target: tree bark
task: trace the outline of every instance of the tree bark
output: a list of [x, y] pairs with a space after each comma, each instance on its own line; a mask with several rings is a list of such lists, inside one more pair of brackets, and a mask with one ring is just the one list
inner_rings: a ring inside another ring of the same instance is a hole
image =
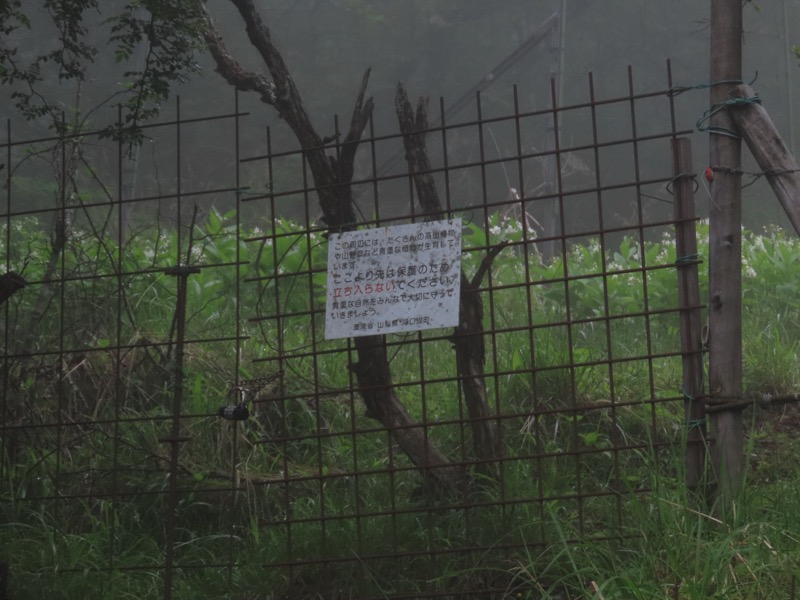
[[[451, 339], [455, 350], [457, 370], [470, 420], [474, 454], [481, 461], [479, 470], [485, 474], [495, 475], [497, 471], [495, 462], [502, 454], [498, 443], [495, 423], [489, 405], [485, 380], [485, 348], [483, 338], [483, 303], [479, 290], [481, 282], [493, 258], [507, 244], [501, 244], [489, 252], [471, 281], [461, 272], [459, 323]], [[420, 98], [415, 115], [403, 85], [399, 83], [395, 99], [397, 116], [402, 133], [409, 170], [413, 177], [419, 202], [426, 220], [443, 219], [444, 213], [432, 173], [426, 145], [428, 125], [426, 98]]]
[[26, 284], [26, 280], [15, 272], [8, 272], [0, 276], [0, 305], [4, 302], [16, 292], [23, 288]]
[[737, 86], [732, 92], [732, 99], [742, 100], [729, 105], [729, 112], [739, 132], [756, 160], [785, 211], [796, 232], [800, 235], [800, 168], [765, 109], [761, 105], [757, 95], [749, 85], [743, 84]]
[[[229, 54], [209, 17], [205, 38], [218, 70], [229, 83], [243, 90], [257, 91], [264, 102], [274, 107], [282, 119], [289, 125], [299, 142], [312, 174], [323, 215], [322, 219], [332, 232], [352, 230], [357, 226], [351, 187], [356, 149], [373, 112], [373, 100], [365, 94], [370, 70], [364, 74], [354, 107], [348, 132], [339, 150], [338, 158], [328, 155], [321, 137], [316, 131], [305, 108], [300, 94], [279, 51], [272, 42], [269, 30], [256, 10], [252, 0], [231, 0], [245, 23], [248, 39], [260, 55], [272, 78], [244, 70]], [[421, 471], [427, 483], [437, 490], [450, 489], [460, 490], [465, 480], [463, 468], [454, 465], [441, 453], [428, 436], [425, 427], [415, 422], [398, 398], [394, 389], [383, 335], [354, 338], [357, 360], [352, 366], [369, 417], [377, 419], [391, 434], [401, 448]]]
[[385, 336], [365, 336], [353, 338], [359, 359], [351, 367], [352, 371], [356, 374], [362, 398], [366, 406], [366, 415], [377, 420], [387, 428], [403, 450], [421, 471], [427, 483], [432, 484], [433, 491], [448, 490], [463, 491], [467, 478], [463, 467], [453, 465], [449, 460], [432, 442], [428, 436], [426, 428], [415, 422], [398, 398], [394, 390], [386, 349]]
[[[729, 112], [721, 109], [729, 99], [729, 93], [742, 76], [742, 5], [740, 0], [712, 0], [710, 18], [711, 65], [710, 74], [710, 105], [716, 109], [711, 120], [711, 135], [709, 147], [709, 165], [716, 172], [711, 186], [709, 260], [709, 396], [707, 403], [713, 405], [734, 403], [742, 399], [742, 357], [741, 174], [741, 140], [732, 133], [735, 127]], [[741, 408], [711, 413], [711, 427], [714, 439], [712, 458], [723, 506], [731, 508], [738, 495], [744, 477], [744, 428]]]

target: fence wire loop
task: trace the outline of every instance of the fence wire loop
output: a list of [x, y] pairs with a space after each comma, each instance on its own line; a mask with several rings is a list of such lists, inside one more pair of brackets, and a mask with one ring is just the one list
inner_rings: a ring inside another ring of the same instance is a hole
[[699, 188], [699, 183], [698, 183], [696, 174], [692, 173], [679, 173], [671, 178], [670, 180], [666, 185], [666, 190], [670, 195], [674, 196], [673, 185], [674, 183], [683, 179], [691, 179], [693, 183], [693, 193], [697, 192]]

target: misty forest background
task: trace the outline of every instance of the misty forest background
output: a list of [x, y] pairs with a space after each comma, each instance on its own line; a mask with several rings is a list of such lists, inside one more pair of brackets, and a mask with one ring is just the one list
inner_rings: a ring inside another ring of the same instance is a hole
[[[680, 101], [679, 123], [690, 127], [707, 109], [708, 57], [708, 20], [706, 4], [688, 0], [667, 4], [587, 0], [505, 1], [459, 0], [360, 1], [356, 0], [275, 0], [258, 5], [287, 63], [320, 134], [333, 133], [333, 115], [347, 116], [364, 69], [372, 67], [369, 92], [375, 99], [374, 121], [377, 135], [397, 133], [393, 94], [398, 81], [405, 83], [411, 97], [430, 96], [433, 116], [438, 114], [438, 99], [443, 96], [446, 107], [479, 82], [553, 13], [562, 13], [561, 56], [554, 59], [549, 40], [538, 45], [482, 93], [483, 117], [512, 113], [511, 85], [518, 85], [522, 110], [542, 110], [551, 105], [550, 79], [560, 74], [557, 85], [561, 106], [588, 101], [587, 73], [592, 72], [597, 98], [617, 97], [627, 92], [627, 67], [632, 65], [636, 92], [667, 88], [666, 60], [670, 58], [676, 86], [699, 86]], [[746, 2], [743, 79], [754, 84], [791, 151], [795, 150], [800, 120], [790, 109], [800, 87], [800, 73], [793, 53], [800, 17], [796, 2], [785, 0], [767, 6]], [[103, 37], [97, 40], [101, 48], [82, 86], [59, 85], [53, 76], [37, 86], [44, 97], [59, 104], [70, 114], [78, 103], [84, 116], [91, 111], [86, 126], [100, 128], [116, 123], [117, 113], [111, 94], [124, 88], [123, 69], [136, 66], [136, 54], [120, 65]], [[180, 96], [183, 119], [228, 111], [232, 104], [230, 87], [214, 71], [213, 61], [207, 53], [197, 55], [198, 72], [172, 90]], [[223, 155], [227, 142], [215, 147], [208, 142], [214, 130], [190, 133], [184, 150], [189, 168], [182, 174], [194, 190], [216, 183], [215, 174], [229, 157]], [[296, 148], [296, 140], [273, 110], [266, 109], [255, 94], [241, 94], [240, 107], [255, 116], [259, 125], [244, 133], [244, 142], [263, 147], [265, 126], [271, 127], [274, 148]], [[262, 70], [257, 54], [242, 34], [242, 25], [234, 9], [222, 2], [209, 2], [210, 11], [232, 54], [247, 68]], [[171, 191], [170, 165], [163, 164], [156, 175], [151, 163], [159, 141], [150, 139], [142, 146], [133, 192], [138, 198]], [[13, 31], [9, 39], [21, 64], [48, 49], [42, 43], [56, 33], [30, 8], [32, 28]], [[761, 180], [745, 192], [744, 219], [748, 228], [787, 223], [777, 202], [747, 202], [769, 192]], [[1, 116], [11, 119], [12, 131], [28, 138], [47, 135], [47, 120], [24, 122], [6, 93], [0, 98]], [[561, 124], [562, 146], [583, 143], [589, 124], [578, 120]], [[698, 135], [693, 148], [698, 173], [705, 169], [706, 140]], [[513, 141], [499, 132], [493, 141], [499, 157], [513, 149]], [[625, 129], [626, 115], [607, 115], [600, 127]], [[491, 196], [504, 196], [508, 186], [502, 174], [488, 186]], [[476, 118], [474, 103], [470, 103], [448, 120], [454, 122]], [[103, 3], [102, 14], [86, 13], [98, 25], [113, 12], [114, 2]], [[161, 119], [175, 118], [175, 101], [160, 103]], [[45, 205], [52, 197], [33, 188], [25, 201], [35, 207], [38, 193]], [[116, 157], [101, 153], [93, 159], [99, 171]], [[254, 175], [245, 183], [262, 192], [264, 182]], [[758, 171], [749, 159], [745, 152], [745, 170]], [[165, 139], [157, 150], [167, 151]]]

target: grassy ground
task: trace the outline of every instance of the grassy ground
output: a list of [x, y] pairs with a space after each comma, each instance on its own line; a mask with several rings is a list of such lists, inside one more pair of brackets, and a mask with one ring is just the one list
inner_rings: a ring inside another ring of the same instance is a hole
[[[679, 358], [646, 358], [676, 348], [677, 316], [619, 318], [609, 326], [601, 316], [674, 306], [674, 248], [669, 238], [643, 247], [627, 239], [604, 258], [594, 243], [574, 247], [566, 262], [542, 263], [507, 250], [494, 262], [493, 291], [486, 300], [494, 309], [494, 354], [487, 359], [489, 396], [500, 414], [505, 456], [499, 483], [477, 479], [467, 498], [429, 496], [410, 462], [365, 413], [352, 388], [345, 342], [324, 342], [306, 312], [320, 298], [324, 255], [322, 242], [288, 223], [247, 249], [223, 216], [214, 214], [197, 232], [194, 257], [208, 266], [190, 280], [188, 337], [199, 341], [186, 347], [182, 429], [192, 439], [181, 447], [175, 529], [168, 533], [169, 447], [159, 440], [170, 433], [175, 348], [153, 340], [173, 340], [174, 280], [162, 274], [176, 254], [175, 240], [162, 233], [121, 250], [86, 235], [64, 262], [78, 274], [114, 273], [108, 257], [123, 256], [126, 270], [144, 273], [128, 279], [94, 278], [74, 282], [38, 323], [40, 358], [7, 362], [8, 410], [25, 428], [5, 430], [0, 532], [0, 558], [11, 566], [10, 593], [13, 598], [163, 598], [167, 539], [173, 537], [172, 598], [425, 598], [441, 592], [441, 598], [793, 598], [800, 569], [800, 480], [796, 467], [800, 410], [794, 405], [746, 412], [749, 432], [747, 487], [727, 508], [697, 497], [683, 486], [683, 407]], [[800, 333], [800, 244], [778, 232], [747, 235], [745, 247], [745, 397], [795, 393], [800, 385], [797, 350]], [[425, 417], [437, 445], [453, 460], [471, 460], [469, 429], [463, 425], [449, 342], [433, 333], [392, 350], [392, 369], [401, 399], [416, 418]], [[229, 383], [238, 368], [241, 380], [261, 374], [249, 359], [279, 355], [288, 374], [246, 423], [235, 428], [215, 416], [219, 406], [230, 402]], [[47, 263], [48, 240], [35, 223], [14, 234], [25, 235], [30, 278]], [[15, 302], [11, 327], [32, 324], [33, 301], [27, 296]], [[570, 285], [571, 319], [582, 321], [566, 328], [564, 272], [575, 278]], [[495, 223], [498, 234], [514, 242], [520, 231], [513, 223]], [[476, 248], [493, 241], [475, 227], [465, 241]], [[248, 278], [258, 279], [231, 302], [231, 289]], [[228, 339], [238, 318], [245, 342]], [[464, 268], [473, 270], [481, 257], [467, 255]], [[60, 364], [45, 352], [64, 346]], [[542, 282], [530, 295], [523, 278]], [[248, 268], [222, 267], [245, 257]], [[666, 267], [641, 273], [641, 264]]]

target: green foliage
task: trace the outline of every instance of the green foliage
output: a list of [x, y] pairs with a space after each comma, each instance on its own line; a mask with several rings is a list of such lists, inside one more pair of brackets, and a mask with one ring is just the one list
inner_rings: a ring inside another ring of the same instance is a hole
[[[107, 16], [109, 7], [94, 0], [43, 0], [35, 6], [28, 2], [23, 9], [20, 1], [4, 3], [0, 11], [0, 30], [4, 34], [0, 40], [0, 82], [11, 87], [11, 97], [20, 113], [28, 120], [46, 118], [47, 126], [62, 135], [70, 132], [62, 116], [63, 102], [43, 91], [43, 84], [55, 78], [63, 85], [70, 83], [75, 84], [77, 98], [81, 97], [80, 88], [92, 75], [92, 66], [105, 44], [112, 45], [117, 63], [129, 63], [138, 45], [146, 43], [148, 50], [143, 64], [127, 70], [121, 76], [127, 80], [112, 97], [122, 96], [124, 122], [103, 129], [104, 135], [116, 139], [121, 137], [138, 144], [142, 139], [141, 124], [159, 113], [162, 102], [168, 98], [171, 88], [199, 69], [196, 56], [204, 47], [201, 35], [205, 25], [202, 3], [198, 0], [183, 0], [171, 2], [138, 1], [127, 3], [121, 11]], [[10, 45], [11, 35], [27, 28], [38, 39], [37, 53], [26, 61], [19, 56], [18, 47]], [[57, 35], [49, 36], [44, 32], [53, 27]]]
[[[181, 450], [178, 548], [181, 564], [236, 564], [229, 577], [214, 569], [187, 569], [175, 578], [174, 598], [246, 596], [263, 585], [292, 597], [312, 597], [336, 589], [353, 594], [424, 593], [424, 580], [457, 589], [486, 585], [537, 588], [541, 597], [592, 597], [592, 581], [606, 598], [665, 597], [678, 585], [682, 597], [760, 597], [769, 586], [783, 587], [799, 561], [786, 530], [797, 515], [795, 481], [784, 477], [775, 493], [743, 497], [738, 519], [724, 525], [699, 509], [680, 484], [684, 427], [681, 403], [649, 403], [650, 393], [677, 395], [681, 381], [679, 359], [646, 359], [650, 352], [676, 350], [677, 320], [628, 316], [644, 307], [675, 307], [675, 248], [670, 238], [644, 243], [628, 238], [603, 251], [597, 239], [571, 246], [565, 259], [546, 261], [526, 248], [520, 225], [495, 215], [486, 230], [468, 223], [463, 264], [469, 275], [479, 266], [487, 246], [506, 238], [512, 243], [494, 260], [485, 296], [497, 354], [487, 362], [489, 394], [500, 413], [505, 455], [502, 498], [491, 484], [474, 489], [475, 509], [430, 511], [419, 494], [417, 473], [399, 452], [388, 453], [386, 433], [377, 430], [354, 395], [343, 341], [322, 341], [326, 246], [320, 233], [286, 219], [276, 219], [269, 230], [243, 229], [234, 214], [212, 210], [191, 232], [157, 228], [136, 234], [124, 246], [77, 223], [60, 260], [65, 287], [39, 318], [36, 350], [47, 351], [62, 337], [70, 350], [59, 372], [45, 358], [9, 361], [10, 411], [24, 408], [28, 424], [48, 424], [67, 418], [70, 427], [33, 429], [22, 450], [5, 457], [0, 554], [12, 557], [17, 597], [141, 597], [158, 595], [164, 584], [159, 566], [163, 549], [167, 456], [160, 440], [169, 434], [173, 384], [176, 281], [163, 270], [179, 262], [201, 267], [188, 281], [187, 345], [184, 359], [183, 426], [192, 441]], [[750, 393], [796, 391], [800, 304], [792, 300], [800, 253], [794, 238], [774, 231], [745, 235], [746, 381]], [[393, 376], [404, 404], [417, 419], [426, 414], [430, 435], [448, 456], [468, 455], [463, 429], [451, 424], [461, 418], [450, 343], [421, 336], [425, 343], [392, 347]], [[2, 261], [35, 285], [45, 276], [53, 245], [43, 223], [25, 216], [0, 233]], [[280, 397], [268, 390], [250, 421], [233, 427], [215, 417], [219, 406], [235, 401], [229, 382], [260, 376], [255, 359], [279, 357], [287, 372]], [[15, 294], [8, 303], [17, 333], [30, 326], [36, 294]], [[528, 549], [508, 551], [502, 561], [475, 551], [418, 558], [419, 548], [486, 548], [496, 544]], [[281, 569], [263, 567], [304, 559], [289, 582]], [[355, 561], [351, 558], [396, 553], [406, 556], [396, 561]], [[575, 501], [576, 489], [620, 492]], [[574, 541], [592, 531], [611, 533], [612, 541]], [[707, 224], [699, 223], [700, 256], [707, 254]], [[44, 499], [56, 493], [80, 499], [62, 503]], [[343, 559], [333, 574], [323, 561], [333, 558]], [[642, 448], [629, 454], [614, 451], [620, 445]], [[237, 333], [248, 340], [217, 342]], [[651, 450], [656, 441], [674, 454]], [[231, 471], [248, 483], [234, 486]], [[579, 415], [572, 405], [596, 409]], [[508, 503], [501, 516], [494, 504]]]
[[795, 505], [790, 515], [779, 515], [776, 510], [781, 502], [770, 502], [766, 506], [756, 499], [742, 499], [737, 520], [732, 523], [723, 522], [707, 509], [697, 509], [695, 500], [676, 489], [662, 487], [648, 496], [626, 498], [624, 509], [631, 527], [622, 529], [618, 539], [573, 543], [579, 534], [570, 522], [550, 509], [548, 515], [555, 533], [553, 544], [545, 549], [532, 549], [516, 570], [518, 578], [539, 591], [538, 598], [632, 598], [639, 599], [680, 598], [688, 600], [761, 598], [790, 590], [792, 574], [797, 572], [800, 557], [790, 522], [797, 509]]
[[[114, 45], [116, 61], [120, 63], [129, 61], [138, 45], [146, 43], [148, 48], [145, 65], [123, 73], [129, 82], [126, 88], [130, 94], [125, 103], [124, 130], [132, 133], [134, 142], [141, 142], [142, 134], [138, 125], [158, 115], [162, 102], [168, 99], [173, 86], [186, 80], [189, 75], [200, 70], [196, 55], [204, 49], [202, 33], [206, 27], [202, 3], [198, 0], [187, 0], [176, 2], [143, 0], [127, 5], [122, 13], [110, 17], [106, 22], [111, 25], [109, 42]], [[107, 135], [115, 140], [120, 134], [120, 129], [108, 128]]]

